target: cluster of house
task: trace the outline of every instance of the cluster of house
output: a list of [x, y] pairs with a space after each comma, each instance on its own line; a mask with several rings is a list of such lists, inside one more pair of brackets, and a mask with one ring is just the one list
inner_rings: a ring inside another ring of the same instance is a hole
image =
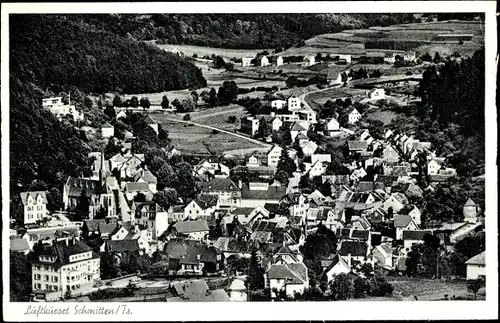
[[[148, 256], [159, 250], [165, 260], [152, 265], [159, 275], [188, 276], [220, 275], [224, 270], [232, 271], [227, 265], [230, 257], [250, 257], [254, 248], [265, 275], [265, 286], [270, 289], [272, 298], [283, 292], [291, 297], [309, 288], [308, 269], [300, 251], [308, 235], [314, 234], [320, 224], [333, 231], [338, 239], [337, 249], [321, 261], [322, 277], [330, 282], [336, 274], [354, 271], [359, 264], [368, 263], [390, 270], [405, 271], [405, 260], [413, 244], [423, 242], [426, 234], [439, 235], [444, 244], [453, 244], [482, 226], [481, 210], [470, 198], [463, 207], [464, 222], [443, 224], [431, 228], [422, 226], [420, 205], [414, 203], [422, 197], [425, 190], [433, 190], [436, 184], [456, 175], [455, 170], [447, 167], [445, 159], [436, 156], [428, 142], [422, 142], [412, 136], [386, 131], [383, 139], [374, 139], [366, 128], [354, 132], [346, 147], [354, 162], [346, 164], [349, 174], [335, 174], [328, 171], [332, 155], [319, 153], [317, 144], [307, 138], [307, 124], [318, 124], [316, 119], [303, 110], [297, 98], [290, 98], [287, 103], [289, 111], [305, 116], [303, 120], [294, 120], [290, 131], [293, 140], [298, 140], [304, 155], [300, 169], [297, 151], [275, 145], [264, 155], [251, 155], [245, 164], [230, 169], [222, 163], [205, 160], [193, 166], [193, 175], [197, 181], [198, 194], [195, 199], [183, 201], [164, 209], [152, 200], [157, 188], [157, 179], [145, 165], [143, 155], [131, 153], [127, 144], [122, 151], [106, 160], [103, 153], [93, 152], [92, 176], [88, 177], [69, 177], [64, 185], [62, 194], [65, 212], [75, 212], [84, 197], [88, 202], [88, 211], [83, 222], [69, 221], [63, 211], [51, 215], [47, 210], [47, 192], [38, 191], [21, 193], [24, 229], [11, 230], [11, 250], [26, 253], [32, 252], [32, 292], [61, 297], [69, 292], [83, 294], [92, 290], [92, 285], [100, 279], [100, 253], [112, 253], [118, 261], [131, 252]], [[274, 179], [280, 157], [286, 152], [298, 167], [286, 186]], [[326, 196], [318, 190], [311, 192], [300, 188], [299, 181], [305, 176], [330, 186], [331, 195]], [[419, 187], [413, 177], [422, 158], [425, 154], [426, 171], [432, 183], [426, 188]], [[478, 255], [467, 262], [469, 279], [484, 274], [484, 255]], [[336, 119], [321, 121], [325, 134], [330, 136], [339, 128]], [[243, 300], [245, 296], [241, 281], [235, 281], [230, 299]], [[232, 180], [232, 176], [255, 171], [260, 179], [252, 181]], [[179, 286], [179, 300], [191, 298], [188, 286]], [[381, 173], [367, 177], [371, 167], [380, 167]], [[352, 123], [359, 121], [360, 115], [352, 114]], [[155, 129], [155, 122], [146, 123]]]
[[[263, 55], [261, 54], [254, 57], [243, 57], [241, 62], [241, 66], [243, 67], [258, 66], [262, 67], [269, 66], [274, 66], [278, 67], [284, 65], [284, 60], [282, 56], [278, 55]], [[304, 56], [302, 64], [304, 66], [311, 66], [316, 64], [314, 56]]]
[[75, 122], [84, 120], [84, 116], [82, 112], [76, 110], [75, 106], [70, 104], [70, 101], [67, 105], [62, 101], [62, 97], [51, 97], [42, 99], [42, 108], [47, 110], [51, 112], [54, 116], [60, 120], [64, 117], [68, 116], [72, 118]]
[[[261, 122], [264, 118], [271, 131], [279, 131], [285, 124], [288, 124], [291, 137], [293, 142], [298, 138], [302, 146], [309, 142], [308, 135], [309, 130], [331, 137], [339, 136], [343, 133], [351, 133], [349, 129], [343, 128], [357, 123], [362, 117], [361, 113], [353, 106], [347, 107], [339, 111], [336, 118], [321, 119], [317, 117], [317, 113], [308, 105], [303, 103], [298, 95], [293, 93], [285, 100], [278, 99], [271, 102], [271, 107], [273, 111], [268, 115], [259, 115], [242, 117], [240, 120], [240, 131], [254, 137], [258, 134]], [[368, 97], [376, 97], [371, 93], [367, 93]], [[271, 136], [270, 136], [264, 140], [271, 141]], [[380, 91], [376, 95], [381, 96]]]

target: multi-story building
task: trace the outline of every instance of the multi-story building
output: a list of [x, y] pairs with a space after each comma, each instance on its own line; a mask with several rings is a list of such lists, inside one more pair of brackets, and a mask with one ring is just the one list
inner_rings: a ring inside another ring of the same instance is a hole
[[42, 108], [49, 110], [53, 114], [60, 120], [64, 117], [68, 115], [72, 117], [74, 121], [80, 121], [84, 119], [83, 114], [76, 110], [74, 105], [67, 105], [62, 102], [62, 97], [53, 97], [49, 98], [42, 99]]
[[91, 291], [89, 287], [96, 281], [100, 279], [100, 256], [93, 252], [89, 246], [75, 238], [66, 238], [63, 240], [55, 241], [50, 245], [45, 245], [42, 250], [36, 252], [31, 262], [32, 266], [32, 289], [34, 293], [60, 292], [60, 297], [64, 297], [69, 293], [72, 295], [85, 294], [86, 290]]
[[209, 182], [204, 185], [201, 190], [201, 194], [212, 195], [218, 195], [218, 205], [222, 208], [232, 208], [240, 206], [241, 198], [241, 192], [239, 187], [233, 181], [228, 178], [214, 178]]
[[23, 218], [24, 224], [31, 224], [48, 217], [48, 215], [46, 207], [47, 203], [46, 192], [42, 191], [35, 191], [31, 192], [21, 192], [21, 199], [23, 206]]

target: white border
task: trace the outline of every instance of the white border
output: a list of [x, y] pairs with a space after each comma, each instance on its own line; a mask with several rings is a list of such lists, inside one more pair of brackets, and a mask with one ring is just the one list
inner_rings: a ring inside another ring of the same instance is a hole
[[[2, 142], [2, 209], [4, 228], [2, 236], [3, 275], [4, 279], [3, 318], [7, 321], [83, 321], [107, 321], [111, 320], [130, 321], [153, 321], [220, 320], [224, 321], [241, 320], [337, 320], [368, 319], [372, 320], [443, 319], [487, 319], [498, 318], [497, 187], [496, 153], [497, 149], [495, 92], [496, 88], [496, 55], [497, 49], [495, 1], [364, 1], [360, 2], [285, 2], [177, 3], [42, 3], [2, 4], [1, 23], [1, 69], [2, 81], [1, 96], [2, 116], [1, 120]], [[107, 308], [117, 308], [120, 303], [9, 303], [8, 229], [9, 206], [9, 97], [8, 14], [13, 13], [113, 13], [213, 13], [270, 13], [274, 12], [301, 13], [333, 12], [338, 13], [398, 12], [484, 12], [486, 16], [485, 28], [486, 60], [486, 153], [486, 184], [487, 278], [487, 300], [478, 302], [467, 301], [443, 302], [303, 302], [233, 303], [174, 303], [124, 303], [132, 310], [132, 315], [73, 315], [75, 305], [95, 308], [101, 305]], [[55, 315], [31, 316], [24, 315], [28, 305], [40, 304], [55, 308], [70, 307], [71, 315], [59, 316]]]

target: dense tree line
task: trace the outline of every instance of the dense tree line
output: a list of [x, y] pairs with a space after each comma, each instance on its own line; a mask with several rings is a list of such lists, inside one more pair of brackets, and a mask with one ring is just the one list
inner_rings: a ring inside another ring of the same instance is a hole
[[121, 35], [140, 40], [159, 40], [171, 44], [185, 44], [216, 47], [249, 49], [258, 48], [273, 48], [279, 51], [292, 46], [304, 46], [304, 40], [319, 34], [339, 32], [346, 29], [365, 28], [372, 26], [385, 26], [415, 21], [413, 14], [249, 14], [202, 14], [154, 14], [152, 15], [93, 15], [81, 19], [87, 20], [91, 19], [92, 23], [101, 28]]
[[178, 56], [164, 51], [150, 44], [139, 42], [119, 36], [108, 31], [103, 31], [89, 19], [70, 16], [16, 15], [10, 20], [11, 40], [10, 46], [11, 68], [15, 69], [21, 79], [29, 80], [43, 89], [49, 89], [55, 92], [73, 86], [87, 93], [91, 92], [98, 93], [114, 91], [126, 93], [138, 93], [157, 92], [178, 89], [204, 87], [206, 83], [201, 71], [190, 62]]

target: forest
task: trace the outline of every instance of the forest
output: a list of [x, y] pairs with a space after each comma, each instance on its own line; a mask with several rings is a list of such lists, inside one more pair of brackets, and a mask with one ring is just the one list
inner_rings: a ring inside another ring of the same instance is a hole
[[89, 148], [81, 139], [79, 132], [69, 122], [60, 122], [49, 112], [41, 109], [42, 98], [63, 92], [72, 92], [72, 103], [90, 93], [99, 94], [110, 91], [129, 92], [149, 92], [188, 88], [198, 88], [206, 85], [202, 72], [189, 61], [146, 44], [105, 31], [85, 21], [57, 15], [12, 15], [10, 19], [10, 166], [10, 182], [13, 212], [19, 204], [19, 192], [33, 190], [48, 190], [49, 208], [56, 209], [61, 205], [62, 187], [68, 176], [78, 176], [87, 166], [87, 155]]
[[11, 70], [22, 80], [29, 80], [44, 91], [65, 91], [71, 87], [76, 87], [87, 93], [99, 93], [116, 91], [122, 93], [147, 93], [189, 88], [198, 88], [206, 86], [206, 81], [203, 77], [202, 72], [189, 61], [174, 54], [166, 52], [151, 44], [135, 41], [108, 31], [104, 31], [98, 26], [92, 24], [92, 20], [58, 15], [16, 15], [11, 17], [10, 24], [11, 35], [10, 40], [10, 60]]
[[151, 15], [96, 15], [81, 17], [86, 20], [91, 19], [92, 23], [101, 28], [125, 36], [139, 40], [158, 40], [163, 43], [176, 44], [182, 44], [239, 49], [275, 49], [279, 51], [297, 45], [303, 44], [303, 41], [316, 35], [326, 33], [335, 33], [346, 29], [367, 28], [371, 26], [385, 26], [402, 23], [415, 22], [413, 14], [250, 14], [206, 14], [202, 15], [192, 14], [153, 14]]

